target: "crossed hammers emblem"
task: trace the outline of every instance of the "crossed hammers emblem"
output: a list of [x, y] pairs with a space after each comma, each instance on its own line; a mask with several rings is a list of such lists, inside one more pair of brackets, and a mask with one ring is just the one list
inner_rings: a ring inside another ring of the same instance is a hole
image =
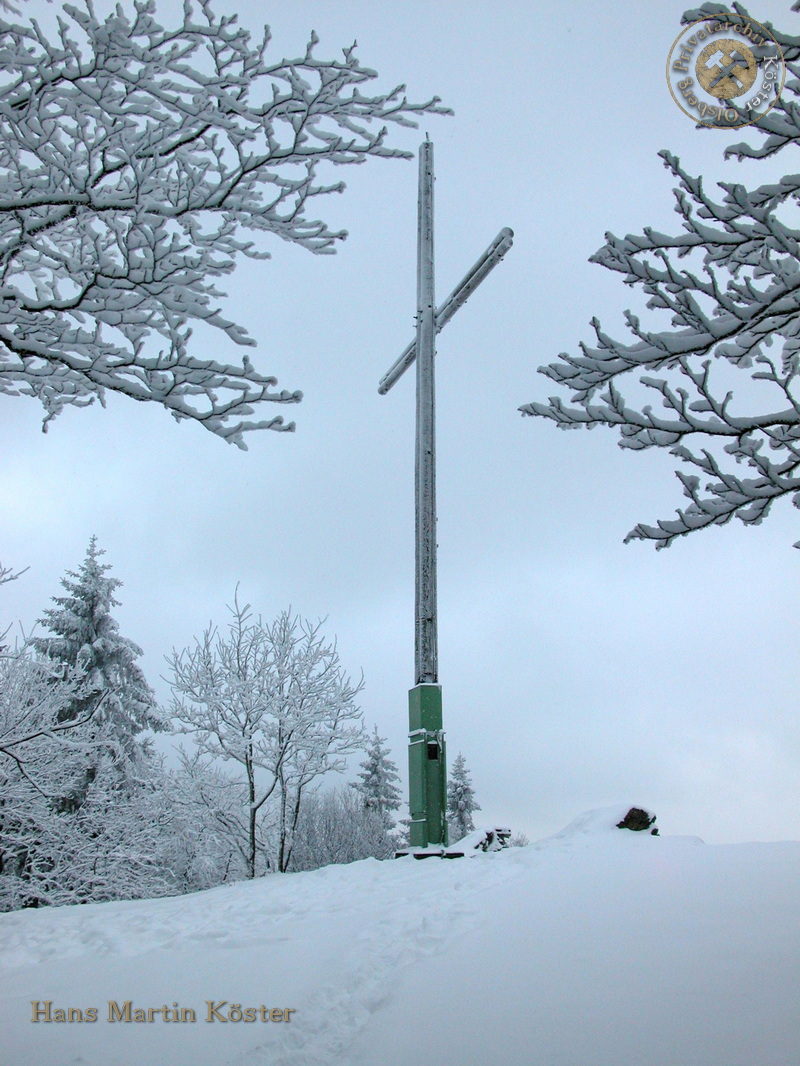
[[719, 48], [706, 64], [706, 70], [711, 68], [718, 63], [721, 69], [717, 75], [712, 79], [707, 88], [712, 89], [720, 82], [727, 77], [731, 77], [740, 87], [745, 88], [744, 84], [734, 71], [740, 67], [749, 69], [748, 60], [735, 49], [730, 55], [725, 55]]

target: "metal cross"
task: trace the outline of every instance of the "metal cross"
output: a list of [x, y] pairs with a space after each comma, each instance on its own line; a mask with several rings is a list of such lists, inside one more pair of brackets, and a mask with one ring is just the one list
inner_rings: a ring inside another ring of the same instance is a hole
[[433, 144], [427, 138], [420, 147], [419, 167], [416, 336], [379, 383], [378, 392], [385, 394], [416, 359], [415, 562], [415, 686], [410, 693], [410, 737], [411, 845], [426, 847], [429, 843], [446, 844], [445, 799], [446, 795], [445, 756], [441, 717], [441, 693], [438, 676], [436, 532], [435, 389], [434, 367], [435, 337], [512, 246], [514, 232], [506, 227], [438, 309], [435, 304], [434, 273]]

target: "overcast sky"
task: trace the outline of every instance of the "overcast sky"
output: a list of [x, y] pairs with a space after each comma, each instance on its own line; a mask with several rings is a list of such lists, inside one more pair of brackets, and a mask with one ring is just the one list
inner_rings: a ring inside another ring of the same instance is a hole
[[[799, 838], [800, 737], [798, 624], [800, 514], [784, 500], [760, 528], [733, 524], [692, 535], [664, 551], [621, 540], [637, 522], [669, 517], [684, 502], [669, 454], [623, 452], [610, 431], [560, 433], [551, 422], [521, 417], [516, 408], [556, 390], [536, 369], [593, 336], [588, 321], [596, 314], [611, 335], [623, 336], [622, 311], [642, 302], [615, 274], [587, 262], [605, 234], [676, 229], [671, 182], [656, 153], [668, 147], [705, 179], [766, 181], [794, 163], [723, 163], [722, 148], [742, 136], [698, 130], [672, 101], [663, 70], [686, 3], [679, 0], [545, 3], [407, 0], [404, 4], [300, 1], [266, 5], [240, 2], [240, 21], [255, 31], [269, 21], [275, 57], [302, 52], [312, 28], [319, 34], [318, 56], [332, 56], [357, 38], [361, 64], [377, 69], [382, 91], [404, 81], [415, 102], [437, 93], [456, 117], [424, 119], [421, 130], [392, 131], [392, 143], [416, 151], [426, 129], [436, 150], [436, 294], [441, 301], [504, 225], [515, 229], [514, 248], [439, 336], [437, 348], [440, 667], [449, 758], [464, 752], [486, 823], [505, 823], [535, 838], [554, 832], [584, 809], [620, 802], [651, 807], [665, 832], [695, 834], [714, 842]], [[224, 626], [235, 590], [267, 619], [289, 605], [337, 636], [342, 661], [355, 676], [364, 668], [364, 721], [385, 735], [406, 778], [407, 690], [413, 683], [414, 515], [414, 379], [410, 373], [385, 397], [376, 383], [414, 335], [417, 162], [372, 160], [331, 176], [347, 180], [345, 194], [316, 202], [321, 217], [351, 233], [336, 256], [316, 256], [276, 240], [270, 262], [246, 262], [226, 282], [226, 311], [258, 339], [253, 364], [306, 395], [302, 405], [282, 411], [297, 420], [297, 433], [251, 435], [246, 453], [156, 407], [109, 396], [107, 409], [68, 410], [41, 434], [42, 410], [33, 399], [0, 397], [0, 561], [29, 572], [0, 591], [0, 621], [32, 626], [95, 534], [122, 585], [117, 615], [123, 633], [144, 648], [143, 668], [162, 701], [169, 697], [164, 655], [189, 643], [212, 620]], [[750, 13], [800, 33], [800, 18], [785, 1], [763, 0]], [[226, 338], [196, 330], [196, 355], [237, 361], [241, 354]]]

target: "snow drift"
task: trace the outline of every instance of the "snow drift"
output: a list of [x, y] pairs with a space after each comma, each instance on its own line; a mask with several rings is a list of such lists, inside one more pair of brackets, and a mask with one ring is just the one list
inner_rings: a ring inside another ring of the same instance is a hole
[[[302, 874], [276, 875], [183, 897], [19, 912], [0, 917], [0, 1019], [8, 1061], [31, 1066], [233, 1066], [368, 1066], [398, 1066], [423, 1060], [456, 1066], [662, 1066], [795, 1066], [800, 1045], [800, 909], [800, 842], [710, 846], [695, 838], [658, 837], [614, 828], [627, 807], [584, 814], [556, 835], [526, 847], [455, 860], [366, 861]], [[97, 1022], [32, 1022], [32, 1005], [48, 1001], [52, 1009], [97, 1010]], [[109, 1021], [109, 1003], [155, 1013], [152, 1021]], [[268, 1020], [220, 1020], [263, 1006]], [[269, 1019], [272, 1010], [294, 1009], [288, 1021]], [[180, 1021], [180, 1010], [195, 1012], [196, 1021]]]

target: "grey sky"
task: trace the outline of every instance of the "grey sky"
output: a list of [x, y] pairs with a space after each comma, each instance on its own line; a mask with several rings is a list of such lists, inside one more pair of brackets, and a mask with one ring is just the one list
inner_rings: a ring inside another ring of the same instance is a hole
[[[654, 808], [666, 832], [694, 833], [712, 841], [794, 839], [800, 834], [797, 617], [800, 518], [787, 504], [755, 530], [736, 524], [694, 535], [661, 552], [621, 540], [635, 523], [669, 516], [683, 500], [669, 455], [624, 453], [610, 432], [559, 432], [552, 424], [519, 416], [517, 406], [556, 391], [535, 369], [592, 336], [588, 320], [596, 314], [610, 333], [623, 334], [622, 310], [642, 303], [614, 274], [586, 262], [605, 234], [677, 227], [669, 176], [655, 153], [668, 146], [692, 172], [711, 179], [766, 181], [790, 168], [788, 161], [743, 166], [721, 160], [723, 146], [742, 136], [697, 131], [669, 96], [663, 67], [686, 4], [575, 0], [559, 5], [411, 0], [401, 5], [299, 2], [268, 7], [239, 4], [241, 21], [253, 29], [270, 22], [275, 54], [301, 53], [313, 27], [320, 36], [319, 55], [333, 55], [357, 38], [361, 64], [378, 69], [383, 90], [403, 81], [416, 102], [438, 93], [456, 117], [424, 119], [420, 131], [393, 131], [392, 141], [415, 150], [427, 128], [435, 145], [437, 293], [441, 301], [504, 224], [515, 229], [515, 247], [438, 338], [440, 670], [450, 758], [464, 751], [486, 821], [506, 822], [534, 837], [556, 830], [585, 808], [629, 801]], [[337, 256], [318, 257], [276, 241], [271, 262], [247, 263], [226, 282], [228, 312], [259, 340], [252, 362], [307, 398], [284, 414], [297, 420], [297, 433], [252, 435], [245, 453], [153, 406], [109, 397], [108, 407], [66, 412], [41, 435], [41, 410], [33, 400], [0, 397], [0, 560], [30, 572], [0, 591], [0, 621], [34, 622], [95, 533], [122, 587], [121, 630], [145, 648], [144, 670], [164, 699], [164, 655], [213, 621], [223, 624], [235, 589], [266, 617], [289, 605], [310, 618], [326, 616], [347, 668], [367, 677], [362, 703], [368, 728], [376, 721], [405, 773], [407, 688], [413, 683], [413, 373], [382, 398], [376, 383], [412, 337], [415, 295], [416, 162], [377, 160], [330, 175], [348, 182], [344, 195], [318, 200], [319, 215], [351, 232]], [[764, 0], [751, 13], [800, 32], [800, 18], [787, 3]], [[240, 357], [227, 339], [197, 329], [195, 348], [207, 357]]]

